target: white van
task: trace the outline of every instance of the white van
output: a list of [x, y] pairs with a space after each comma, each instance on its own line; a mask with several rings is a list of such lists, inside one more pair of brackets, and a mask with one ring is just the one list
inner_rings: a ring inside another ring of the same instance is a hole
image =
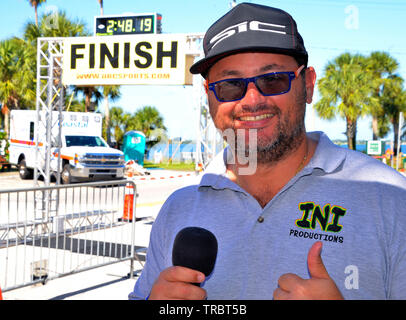
[[[76, 181], [86, 181], [124, 178], [124, 154], [119, 150], [110, 147], [102, 137], [102, 115], [95, 113], [69, 112], [62, 112], [61, 142], [62, 146], [59, 151], [56, 141], [51, 142], [51, 148], [50, 171], [56, 176], [58, 161], [58, 153], [60, 153], [60, 170], [62, 183], [66, 184]], [[36, 116], [36, 110], [12, 110], [10, 115], [9, 162], [18, 166], [20, 177], [24, 179], [32, 178], [33, 168], [35, 168]], [[58, 111], [53, 111], [52, 118], [52, 136], [57, 138], [59, 129]], [[38, 141], [39, 148], [44, 148], [44, 144], [47, 140], [45, 125], [41, 125]], [[46, 119], [40, 115], [40, 121], [46, 121]], [[41, 160], [41, 166], [45, 168], [45, 162]]]

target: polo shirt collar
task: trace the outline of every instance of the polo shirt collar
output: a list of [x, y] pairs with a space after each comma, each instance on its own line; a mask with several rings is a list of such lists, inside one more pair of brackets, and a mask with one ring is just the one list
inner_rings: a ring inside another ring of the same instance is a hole
[[205, 170], [200, 182], [199, 187], [205, 186], [209, 186], [215, 189], [223, 189], [227, 188], [239, 191], [243, 191], [240, 187], [229, 179], [226, 174], [226, 163], [227, 155], [232, 151], [228, 145], [223, 151], [216, 155], [214, 159], [213, 159]]
[[340, 166], [345, 160], [348, 150], [342, 147], [336, 145], [330, 140], [326, 134], [320, 131], [313, 132], [308, 132], [308, 137], [318, 142], [315, 152], [313, 156], [310, 161], [306, 167], [306, 171], [316, 169], [320, 169], [327, 173], [331, 173], [337, 170]]
[[[308, 137], [318, 142], [314, 155], [304, 169], [301, 171], [300, 176], [310, 174], [312, 173], [314, 169], [321, 169], [327, 174], [336, 171], [346, 158], [346, 150], [343, 148], [336, 145], [330, 140], [326, 134], [320, 131], [307, 132]], [[244, 192], [245, 191], [229, 179], [226, 175], [226, 161], [227, 153], [231, 151], [229, 146], [228, 146], [215, 157], [205, 170], [200, 182], [199, 187], [209, 186], [215, 189], [224, 189], [226, 188]]]

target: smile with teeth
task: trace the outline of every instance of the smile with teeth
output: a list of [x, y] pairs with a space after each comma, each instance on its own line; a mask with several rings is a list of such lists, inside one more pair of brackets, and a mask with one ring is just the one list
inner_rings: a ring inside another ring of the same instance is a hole
[[243, 121], [257, 121], [273, 117], [275, 115], [273, 114], [261, 114], [263, 115], [253, 116], [247, 116], [239, 117], [238, 120]]

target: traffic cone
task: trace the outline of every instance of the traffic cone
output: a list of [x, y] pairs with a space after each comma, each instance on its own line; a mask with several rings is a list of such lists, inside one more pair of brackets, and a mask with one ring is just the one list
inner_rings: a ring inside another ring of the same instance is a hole
[[202, 163], [198, 163], [197, 168], [196, 172], [197, 170], [197, 174], [198, 173], [203, 171], [203, 164]]
[[122, 218], [117, 219], [120, 221], [132, 222], [133, 217], [134, 203], [134, 188], [132, 184], [128, 184], [125, 188], [124, 206]]

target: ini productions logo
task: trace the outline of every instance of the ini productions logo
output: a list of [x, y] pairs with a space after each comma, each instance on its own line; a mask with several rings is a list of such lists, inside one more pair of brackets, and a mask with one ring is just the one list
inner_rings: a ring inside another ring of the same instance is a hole
[[[295, 229], [290, 229], [290, 236], [304, 238], [342, 243], [345, 239], [337, 234], [342, 230], [343, 227], [340, 223], [340, 219], [346, 214], [347, 210], [343, 207], [329, 204], [327, 204], [322, 207], [320, 205], [313, 202], [302, 202], [297, 206], [302, 213], [301, 218], [295, 221], [295, 227], [301, 228], [299, 230]], [[318, 226], [321, 231], [325, 232], [327, 233], [319, 233], [313, 232]], [[303, 229], [306, 231], [300, 230]]]

